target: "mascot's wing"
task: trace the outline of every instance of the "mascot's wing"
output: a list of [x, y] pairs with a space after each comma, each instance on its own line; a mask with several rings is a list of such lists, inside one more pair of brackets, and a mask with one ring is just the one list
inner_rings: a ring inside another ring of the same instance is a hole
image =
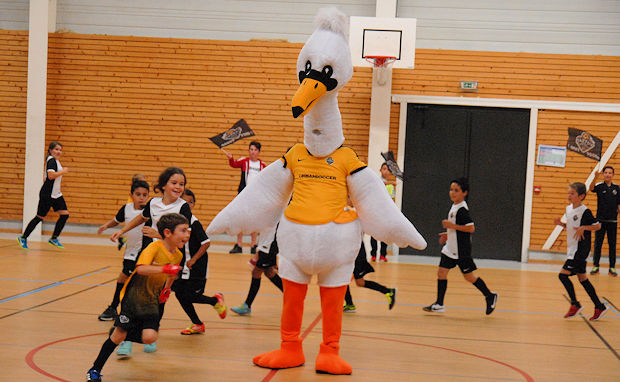
[[427, 245], [425, 240], [407, 218], [400, 211], [390, 197], [382, 181], [368, 167], [347, 178], [349, 193], [352, 202], [357, 211], [364, 232], [378, 240], [389, 243], [394, 243], [400, 247], [410, 246], [419, 250], [425, 249]]
[[259, 232], [277, 224], [291, 196], [293, 183], [293, 177], [289, 169], [283, 167], [282, 161], [277, 160], [260, 172], [255, 180], [249, 185], [221, 211], [215, 217], [207, 229], [207, 234], [225, 233], [231, 234]]

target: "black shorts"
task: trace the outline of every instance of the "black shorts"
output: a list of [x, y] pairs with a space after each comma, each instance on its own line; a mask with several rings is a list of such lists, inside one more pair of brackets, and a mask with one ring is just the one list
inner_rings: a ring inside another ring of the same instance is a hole
[[467, 257], [455, 259], [449, 257], [442, 253], [440, 262], [439, 267], [451, 269], [457, 266], [457, 264], [463, 274], [471, 273], [478, 268], [474, 262], [472, 257]]
[[258, 259], [255, 266], [259, 269], [264, 270], [277, 265], [277, 255], [279, 251], [277, 243], [277, 240], [274, 240], [270, 247], [269, 254], [262, 251], [258, 250]]
[[121, 328], [128, 332], [139, 333], [145, 329], [152, 329], [158, 332], [160, 323], [160, 315], [146, 316], [137, 316], [133, 317], [122, 311], [117, 317], [113, 326]]
[[567, 259], [564, 264], [562, 268], [570, 272], [571, 275], [581, 274], [586, 273], [586, 268], [587, 262], [584, 258], [584, 260], [578, 259]]
[[175, 280], [171, 288], [176, 294], [189, 295], [200, 295], [204, 294], [206, 283], [206, 279], [202, 278], [190, 278], [188, 279], [179, 279]]
[[135, 260], [123, 259], [123, 266], [122, 273], [126, 275], [126, 276], [130, 276], [132, 274], [136, 267], [137, 260]]
[[51, 207], [55, 211], [67, 210], [67, 206], [63, 196], [61, 196], [58, 198], [53, 198], [46, 196], [40, 197], [37, 209], [37, 215], [42, 217], [46, 216]]
[[363, 278], [366, 274], [371, 273], [375, 271], [371, 264], [367, 260], [365, 246], [363, 242], [362, 243], [360, 249], [357, 256], [355, 260], [355, 264], [354, 268], [353, 275], [356, 280]]

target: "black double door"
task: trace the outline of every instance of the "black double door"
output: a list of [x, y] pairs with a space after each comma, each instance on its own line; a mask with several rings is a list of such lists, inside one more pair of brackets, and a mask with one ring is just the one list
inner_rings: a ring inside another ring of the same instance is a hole
[[472, 249], [474, 258], [521, 260], [524, 202], [530, 110], [518, 109], [408, 104], [404, 171], [407, 177], [403, 185], [402, 210], [429, 243], [426, 251], [416, 251], [411, 248], [401, 249], [401, 254], [418, 254], [439, 256], [441, 247], [438, 241], [438, 233], [444, 231], [440, 222], [446, 218], [452, 202], [449, 197], [449, 186], [452, 179], [464, 176], [469, 178], [470, 190], [467, 202], [477, 230], [472, 236]]

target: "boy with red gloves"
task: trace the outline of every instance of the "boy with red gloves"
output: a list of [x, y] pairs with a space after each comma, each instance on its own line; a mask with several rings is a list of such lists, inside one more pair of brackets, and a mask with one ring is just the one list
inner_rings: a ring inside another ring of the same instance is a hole
[[152, 343], [157, 340], [161, 311], [170, 294], [170, 287], [180, 269], [179, 264], [183, 256], [179, 248], [183, 247], [189, 239], [190, 234], [188, 221], [184, 216], [177, 213], [170, 213], [161, 217], [157, 224], [158, 231], [163, 239], [151, 243], [143, 250], [138, 259], [135, 271], [127, 281], [121, 293], [121, 311], [114, 324], [114, 329], [107, 340], [103, 344], [98, 356], [91, 368], [87, 373], [87, 381], [101, 382], [101, 370], [109, 357], [120, 342], [126, 339], [133, 342]]

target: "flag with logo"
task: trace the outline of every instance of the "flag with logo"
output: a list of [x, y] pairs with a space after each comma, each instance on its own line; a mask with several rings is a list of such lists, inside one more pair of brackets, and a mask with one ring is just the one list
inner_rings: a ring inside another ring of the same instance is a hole
[[240, 119], [229, 129], [222, 133], [210, 138], [209, 139], [220, 148], [227, 146], [241, 139], [255, 135], [247, 123], [244, 119]]
[[573, 128], [568, 128], [568, 135], [569, 135], [566, 147], [570, 150], [576, 152], [589, 158], [597, 161], [601, 160], [603, 141], [599, 138], [585, 131]]
[[389, 171], [396, 177], [402, 181], [404, 180], [404, 175], [397, 164], [392, 151], [387, 151], [389, 152], [381, 153], [381, 155], [387, 164]]

